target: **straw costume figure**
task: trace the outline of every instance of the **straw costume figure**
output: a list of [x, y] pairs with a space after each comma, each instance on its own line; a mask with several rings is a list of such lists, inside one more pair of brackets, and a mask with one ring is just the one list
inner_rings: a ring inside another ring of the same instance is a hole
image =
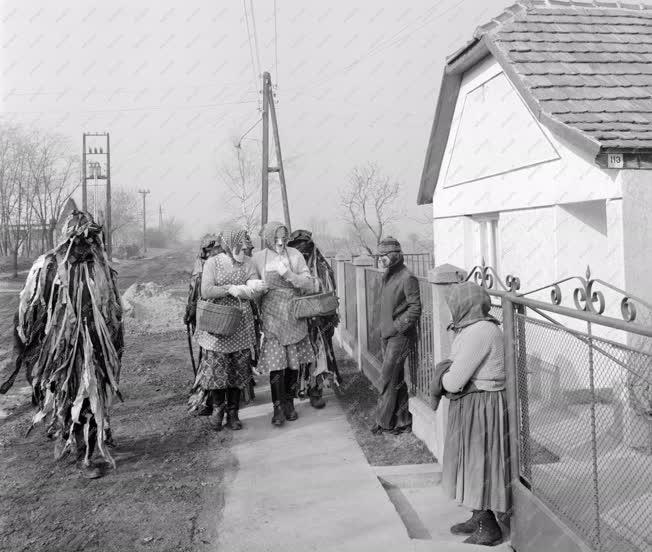
[[103, 471], [91, 460], [95, 447], [105, 460], [116, 468], [107, 446], [112, 444], [108, 412], [112, 398], [117, 395], [122, 401], [118, 387], [123, 346], [122, 308], [117, 285], [117, 274], [110, 266], [104, 245], [102, 228], [85, 212], [73, 211], [64, 224], [62, 240], [58, 246], [38, 258], [32, 266], [20, 296], [15, 329], [15, 371], [0, 389], [4, 394], [10, 387], [23, 366], [32, 389], [32, 402], [38, 409], [31, 428], [46, 418], [48, 422], [48, 435], [55, 440], [55, 457], [60, 458], [76, 447], [78, 466], [86, 478], [100, 477]]

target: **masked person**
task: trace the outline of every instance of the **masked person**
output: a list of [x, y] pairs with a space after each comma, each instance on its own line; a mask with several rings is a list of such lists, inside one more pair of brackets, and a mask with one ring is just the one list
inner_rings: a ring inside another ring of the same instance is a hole
[[[191, 336], [194, 336], [196, 328], [196, 313], [197, 303], [201, 296], [201, 280], [204, 265], [207, 259], [218, 254], [221, 250], [219, 243], [219, 237], [215, 234], [207, 234], [201, 239], [200, 249], [194, 264], [189, 285], [189, 289], [185, 314], [184, 317], [184, 322]], [[189, 412], [194, 415], [199, 416], [210, 416], [213, 412], [213, 410], [210, 393], [202, 389], [198, 389], [196, 393], [191, 394], [189, 402]], [[201, 363], [201, 348], [197, 362]]]
[[41, 256], [33, 264], [21, 293], [16, 321], [16, 371], [0, 389], [4, 393], [10, 388], [20, 368], [25, 367], [27, 378], [32, 387], [32, 402], [39, 407], [31, 426], [47, 418], [49, 422], [48, 435], [55, 440], [55, 457], [59, 459], [76, 447], [78, 467], [85, 478], [102, 477], [102, 470], [92, 459], [95, 450], [115, 468], [115, 464], [106, 446], [112, 441], [109, 426], [109, 409], [112, 398], [120, 395], [118, 388], [123, 347], [122, 307], [117, 285], [117, 274], [110, 266], [104, 245], [102, 227], [94, 223], [89, 214], [76, 210], [65, 220], [62, 240], [57, 247]]
[[[306, 386], [311, 406], [319, 409], [324, 407], [323, 390], [324, 385], [333, 375], [339, 379], [339, 374], [332, 341], [335, 329], [340, 321], [337, 313], [331, 316], [310, 318], [308, 322], [309, 336], [318, 361], [311, 363], [301, 379], [301, 394]], [[336, 291], [335, 277], [332, 268], [316, 246], [312, 238], [312, 233], [306, 230], [297, 230], [292, 233], [288, 245], [298, 250], [303, 256], [312, 275], [319, 283], [320, 289], [324, 291]], [[318, 362], [323, 358], [326, 362]]]
[[456, 333], [451, 349], [449, 368], [440, 376], [441, 384], [450, 399], [442, 472], [442, 484], [448, 495], [474, 512], [469, 520], [451, 527], [452, 533], [470, 535], [464, 542], [472, 544], [493, 545], [502, 541], [502, 534], [495, 517], [495, 512], [507, 513], [511, 506], [507, 405], [505, 394], [505, 375], [502, 332], [499, 327], [500, 322], [489, 314], [491, 303], [487, 291], [476, 283], [466, 282], [453, 286], [447, 301], [452, 317], [450, 328]]
[[388, 236], [379, 243], [378, 250], [380, 264], [385, 270], [383, 276], [380, 297], [380, 328], [383, 360], [381, 369], [380, 386], [381, 391], [376, 412], [376, 422], [371, 431], [376, 434], [386, 430], [397, 434], [411, 429], [411, 415], [408, 409], [408, 390], [404, 378], [404, 369], [405, 361], [416, 340], [416, 326], [421, 313], [420, 291], [418, 281], [405, 265], [400, 243], [394, 237]]
[[251, 259], [243, 253], [245, 230], [227, 228], [218, 234], [218, 240], [221, 250], [218, 254], [206, 260], [203, 268], [201, 282], [201, 297], [214, 303], [239, 308], [244, 316], [234, 334], [227, 336], [214, 334], [198, 329], [195, 334], [196, 340], [201, 348], [201, 357], [192, 393], [206, 392], [210, 394], [209, 405], [217, 410], [215, 430], [221, 430], [225, 412], [227, 416], [226, 426], [233, 430], [240, 430], [242, 425], [239, 419], [239, 411], [242, 392], [248, 389], [251, 370], [251, 360], [255, 345], [255, 334], [253, 314], [250, 303], [257, 293], [261, 293], [265, 286], [259, 278]]
[[296, 420], [298, 416], [294, 407], [294, 399], [297, 393], [299, 371], [315, 360], [313, 351], [308, 334], [308, 323], [304, 320], [296, 319], [292, 312], [292, 300], [300, 294], [300, 290], [314, 291], [314, 282], [302, 254], [294, 248], [287, 246], [289, 235], [287, 228], [279, 222], [270, 222], [261, 230], [266, 248], [253, 254], [253, 261], [269, 289], [261, 299], [262, 341], [258, 370], [264, 373], [269, 373], [273, 407], [272, 423], [280, 427], [286, 419], [290, 421]]

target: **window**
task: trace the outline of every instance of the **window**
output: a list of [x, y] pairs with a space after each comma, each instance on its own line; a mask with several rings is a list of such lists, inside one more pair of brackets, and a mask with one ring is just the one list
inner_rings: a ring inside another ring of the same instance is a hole
[[498, 215], [492, 215], [488, 216], [483, 216], [473, 217], [473, 220], [478, 224], [477, 241], [475, 250], [477, 253], [477, 264], [481, 264], [483, 259], [486, 265], [494, 268], [499, 274], [498, 259]]

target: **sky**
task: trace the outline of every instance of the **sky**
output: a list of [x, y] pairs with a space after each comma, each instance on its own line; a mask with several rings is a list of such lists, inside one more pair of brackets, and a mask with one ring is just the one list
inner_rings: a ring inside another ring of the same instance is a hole
[[[318, 220], [327, 222], [329, 231], [336, 234], [343, 228], [339, 196], [353, 168], [371, 162], [402, 185], [398, 208], [404, 213], [395, 233], [427, 232], [422, 222], [430, 217], [431, 206], [417, 207], [416, 198], [445, 59], [472, 38], [473, 30], [514, 2], [506, 0], [383, 0], [312, 2], [304, 0], [216, 0], [102, 2], [70, 0], [24, 2], [0, 1], [0, 115], [4, 121], [24, 124], [65, 135], [81, 154], [82, 132], [110, 132], [112, 186], [127, 189], [149, 189], [148, 223], [155, 223], [159, 204], [165, 216], [183, 221], [188, 235], [197, 236], [224, 219], [224, 188], [217, 177], [220, 166], [234, 161], [234, 144], [260, 117], [260, 72], [269, 71], [276, 88], [279, 127], [293, 228], [305, 227]], [[283, 219], [278, 187], [272, 186], [270, 219]], [[261, 127], [257, 125], [242, 143], [254, 152], [260, 149]]]

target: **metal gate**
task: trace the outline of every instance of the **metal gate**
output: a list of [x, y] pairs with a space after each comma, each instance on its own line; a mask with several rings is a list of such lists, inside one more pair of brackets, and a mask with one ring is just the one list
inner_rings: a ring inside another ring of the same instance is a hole
[[[636, 306], [652, 310], [652, 306], [603, 281], [591, 278], [589, 270], [585, 277], [568, 278], [525, 293], [519, 292], [520, 280], [509, 276], [503, 285], [491, 267], [474, 267], [469, 277], [488, 289], [497, 315], [498, 304], [502, 307], [510, 430], [513, 503], [512, 522], [512, 546], [518, 551], [597, 551], [640, 552], [652, 550], [652, 327], [649, 316], [642, 325]], [[621, 319], [604, 314], [607, 303], [620, 304]], [[573, 302], [572, 307], [562, 306], [564, 287], [571, 287]], [[550, 302], [532, 298], [542, 294], [549, 294]]]

